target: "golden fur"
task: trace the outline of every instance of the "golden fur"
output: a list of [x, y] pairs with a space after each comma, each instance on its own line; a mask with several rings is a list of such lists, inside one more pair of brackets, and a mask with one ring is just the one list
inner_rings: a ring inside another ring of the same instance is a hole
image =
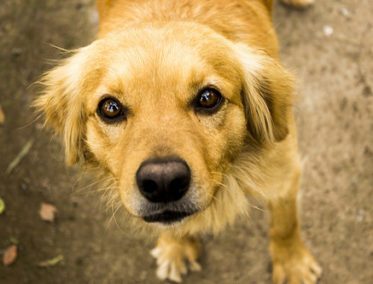
[[[152, 228], [161, 234], [158, 244], [152, 255], [158, 259], [159, 268], [157, 273], [160, 278], [181, 281], [180, 274], [185, 271], [185, 260], [189, 260], [192, 269], [197, 270], [198, 246], [193, 236], [200, 233], [220, 231], [235, 220], [236, 216], [245, 213], [248, 207], [246, 195], [253, 195], [267, 204], [271, 212], [270, 249], [273, 261], [273, 283], [315, 283], [321, 271], [301, 240], [297, 216], [296, 201], [300, 172], [295, 126], [292, 110], [293, 98], [293, 80], [281, 65], [278, 58], [278, 45], [271, 21], [272, 1], [250, 0], [144, 0], [140, 1], [122, 0], [99, 0], [98, 7], [101, 21], [97, 40], [78, 51], [44, 76], [45, 93], [35, 101], [36, 106], [45, 113], [46, 123], [64, 138], [67, 164], [81, 163], [94, 166], [111, 179], [110, 191], [121, 199], [123, 205], [139, 226]], [[173, 226], [157, 226], [144, 223], [140, 217], [142, 203], [134, 177], [139, 166], [146, 158], [176, 155], [186, 160], [192, 170], [193, 182], [191, 193], [198, 212]], [[212, 84], [217, 86], [227, 100], [216, 114], [208, 116], [195, 113], [188, 104], [200, 87]], [[101, 98], [107, 94], [114, 96], [130, 109], [129, 117], [119, 125], [104, 124], [95, 112]], [[293, 4], [309, 3], [309, 1], [296, 0]]]

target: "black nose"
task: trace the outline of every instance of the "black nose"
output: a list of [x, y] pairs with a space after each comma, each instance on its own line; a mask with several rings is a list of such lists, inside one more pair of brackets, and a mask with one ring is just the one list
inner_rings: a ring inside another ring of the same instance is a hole
[[182, 198], [189, 188], [191, 177], [190, 170], [186, 162], [178, 158], [159, 158], [148, 160], [142, 163], [136, 174], [136, 178], [139, 189], [142, 195], [150, 201], [152, 202], [163, 203], [176, 201]]

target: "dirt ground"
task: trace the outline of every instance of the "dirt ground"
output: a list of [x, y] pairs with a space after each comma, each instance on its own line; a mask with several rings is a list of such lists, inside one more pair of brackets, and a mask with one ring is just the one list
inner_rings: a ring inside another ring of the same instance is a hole
[[[33, 122], [33, 113], [29, 106], [36, 92], [30, 86], [61, 54], [50, 44], [69, 49], [88, 44], [93, 38], [97, 22], [92, 0], [27, 0], [2, 0], [0, 4], [0, 103], [6, 116], [4, 125], [0, 127], [0, 196], [6, 204], [6, 210], [0, 217], [0, 257], [11, 243], [18, 243], [18, 259], [7, 268], [0, 263], [0, 283], [160, 283], [155, 277], [155, 264], [149, 253], [153, 242], [131, 233], [122, 220], [109, 222], [112, 213], [105, 208], [93, 186], [80, 181], [75, 169], [66, 169], [63, 162], [63, 152], [60, 144], [52, 139], [50, 134], [41, 129], [41, 121]], [[304, 236], [324, 269], [321, 284], [338, 284], [373, 283], [373, 47], [373, 0], [316, 0], [317, 4], [307, 11], [294, 11], [277, 4], [275, 14], [275, 23], [282, 47], [282, 57], [286, 66], [297, 75], [299, 99], [296, 109], [301, 153], [304, 161], [304, 170], [301, 196]], [[205, 238], [205, 251], [201, 260], [203, 272], [189, 275], [183, 283], [270, 283], [270, 259], [267, 251], [266, 214], [254, 209], [250, 220], [242, 220], [219, 236]], [[38, 211], [42, 202], [52, 203], [58, 208], [58, 215], [54, 224], [40, 220]], [[31, 139], [33, 143], [29, 152], [10, 174], [4, 173], [10, 163]], [[50, 267], [39, 267], [37, 263], [62, 255], [64, 260]]]

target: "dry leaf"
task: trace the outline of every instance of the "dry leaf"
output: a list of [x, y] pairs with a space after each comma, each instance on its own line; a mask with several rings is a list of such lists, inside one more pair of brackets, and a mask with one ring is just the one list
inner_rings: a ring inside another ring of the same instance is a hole
[[54, 206], [50, 204], [46, 203], [42, 203], [39, 212], [39, 214], [42, 220], [52, 222], [54, 221], [56, 213], [57, 213], [57, 208]]
[[64, 259], [63, 255], [59, 255], [51, 259], [43, 261], [38, 263], [38, 266], [43, 267], [55, 266], [56, 265]]
[[5, 204], [4, 200], [0, 197], [0, 216], [5, 210]]
[[12, 245], [7, 248], [6, 249], [3, 256], [3, 262], [4, 266], [8, 266], [15, 262], [15, 261], [17, 257], [17, 247], [16, 245]]
[[32, 147], [33, 141], [31, 138], [23, 147], [16, 157], [13, 160], [9, 165], [5, 172], [6, 174], [10, 174], [13, 170], [21, 161], [28, 153]]
[[1, 106], [0, 104], [0, 125], [3, 125], [5, 121], [5, 115]]
[[18, 239], [14, 237], [10, 237], [9, 240], [11, 244], [17, 245], [19, 243]]

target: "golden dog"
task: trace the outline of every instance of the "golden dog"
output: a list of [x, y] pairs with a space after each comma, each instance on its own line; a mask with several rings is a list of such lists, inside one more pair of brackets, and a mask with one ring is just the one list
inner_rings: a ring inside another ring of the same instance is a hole
[[[81, 163], [99, 168], [102, 174], [111, 179], [110, 190], [119, 197], [123, 205], [138, 224], [160, 234], [158, 243], [152, 254], [157, 260], [159, 278], [179, 282], [187, 269], [200, 270], [197, 260], [199, 252], [196, 234], [219, 231], [248, 209], [247, 195], [253, 195], [267, 204], [271, 214], [270, 247], [273, 263], [273, 283], [315, 283], [322, 271], [301, 240], [296, 204], [300, 173], [295, 126], [292, 110], [293, 96], [292, 78], [282, 67], [278, 58], [278, 44], [271, 20], [272, 0], [98, 0], [98, 8], [101, 21], [97, 40], [76, 52], [44, 76], [45, 93], [34, 104], [45, 113], [47, 125], [52, 126], [64, 139], [67, 164]], [[284, 2], [297, 5], [310, 4], [311, 0], [289, 0]]]

